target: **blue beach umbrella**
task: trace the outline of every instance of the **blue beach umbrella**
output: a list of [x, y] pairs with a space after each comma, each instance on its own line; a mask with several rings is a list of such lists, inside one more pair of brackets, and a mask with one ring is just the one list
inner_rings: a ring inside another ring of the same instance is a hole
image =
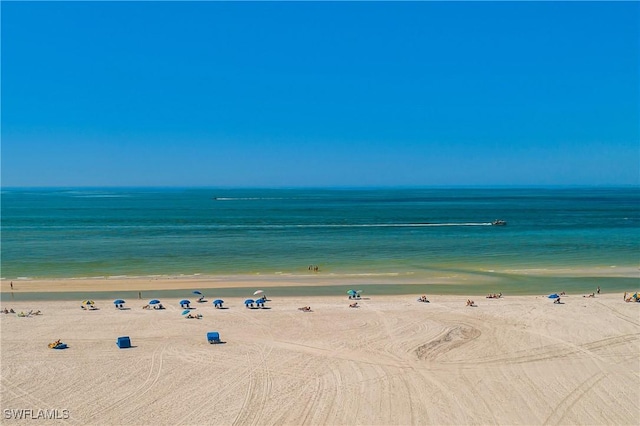
[[561, 297], [559, 295], [554, 293], [554, 294], [549, 295], [548, 298], [549, 298], [553, 299]]
[[357, 294], [358, 293], [354, 290], [349, 290], [348, 289], [347, 294], [352, 295], [352, 296]]
[[197, 290], [196, 290], [192, 292], [193, 294], [198, 295], [202, 295], [202, 292], [201, 292]]
[[155, 299], [151, 300], [149, 302], [150, 305], [158, 304], [162, 303], [159, 300]]
[[125, 302], [125, 301], [121, 299], [118, 299], [113, 302], [113, 303], [117, 305], [120, 304], [124, 304]]
[[185, 299], [184, 299], [179, 302], [181, 306], [182, 305], [187, 304], [187, 305], [191, 303], [189, 300]]
[[220, 304], [220, 305], [224, 303], [224, 301], [220, 299], [217, 299], [213, 301], [213, 304], [216, 305]]
[[182, 315], [185, 315], [191, 312], [190, 310], [184, 310], [182, 313]]
[[256, 302], [252, 299], [248, 299], [244, 301], [244, 304], [247, 305], [255, 303]]

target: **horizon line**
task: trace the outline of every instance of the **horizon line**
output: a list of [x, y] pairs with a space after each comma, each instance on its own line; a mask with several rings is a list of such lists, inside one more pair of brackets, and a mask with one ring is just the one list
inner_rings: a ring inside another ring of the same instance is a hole
[[628, 189], [640, 189], [640, 183], [636, 184], [548, 184], [544, 185], [528, 184], [500, 185], [472, 185], [468, 184], [442, 185], [307, 185], [263, 185], [252, 186], [248, 185], [133, 185], [66, 185], [44, 186], [40, 185], [34, 186], [6, 186], [0, 185], [0, 191], [29, 189], [36, 190], [59, 189], [181, 189], [198, 189], [247, 190], [251, 189], [276, 190], [308, 189], [313, 190], [369, 190], [392, 189], [594, 189], [598, 188], [605, 189], [623, 188]]

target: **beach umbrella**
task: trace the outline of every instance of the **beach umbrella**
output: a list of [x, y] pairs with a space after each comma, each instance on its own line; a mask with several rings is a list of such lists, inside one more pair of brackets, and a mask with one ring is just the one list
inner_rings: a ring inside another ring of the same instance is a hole
[[252, 299], [248, 299], [244, 301], [245, 306], [246, 305], [255, 303], [256, 302]]
[[149, 302], [150, 305], [158, 304], [162, 303], [159, 300], [155, 299], [151, 300]]
[[180, 303], [179, 301], [180, 305], [189, 304], [192, 302], [188, 301], [190, 300], [184, 299], [180, 301]]
[[554, 293], [554, 294], [549, 295], [548, 298], [553, 298], [551, 299], [559, 298], [559, 295]]
[[262, 290], [258, 290], [254, 292], [253, 295], [257, 295], [262, 294], [265, 292]]
[[220, 304], [220, 305], [224, 303], [224, 301], [220, 299], [217, 299], [213, 301], [213, 304], [216, 305]]
[[118, 299], [113, 302], [113, 303], [117, 305], [122, 304], [126, 303], [125, 302], [125, 301], [121, 299]]
[[182, 315], [185, 315], [191, 312], [190, 310], [184, 310], [182, 313]]
[[196, 290], [192, 292], [193, 294], [198, 295], [202, 295], [202, 292], [201, 292], [197, 290]]
[[352, 295], [352, 296], [357, 294], [358, 293], [354, 290], [349, 290], [348, 289], [347, 294]]
[[93, 305], [94, 303], [94, 301], [92, 300], [86, 300], [81, 303], [88, 305]]

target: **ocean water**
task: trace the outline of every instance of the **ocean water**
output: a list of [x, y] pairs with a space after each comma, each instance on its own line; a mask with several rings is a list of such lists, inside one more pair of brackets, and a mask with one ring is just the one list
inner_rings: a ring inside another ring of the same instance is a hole
[[[632, 188], [499, 189], [178, 189], [9, 189], [2, 190], [1, 273], [3, 279], [241, 274], [306, 274], [310, 265], [317, 265], [323, 274], [370, 275], [414, 274], [418, 276], [459, 271], [482, 274], [496, 270], [613, 267], [638, 267], [640, 263], [640, 189]], [[506, 219], [507, 226], [491, 226], [491, 220]]]

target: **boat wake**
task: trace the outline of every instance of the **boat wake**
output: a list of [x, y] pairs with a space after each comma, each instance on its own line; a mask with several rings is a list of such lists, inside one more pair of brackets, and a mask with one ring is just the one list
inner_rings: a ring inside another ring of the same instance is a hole
[[384, 223], [362, 224], [272, 224], [250, 225], [225, 225], [225, 227], [234, 228], [261, 228], [265, 229], [288, 228], [409, 228], [432, 227], [482, 226], [492, 226], [492, 223], [488, 222], [469, 222], [467, 223]]
[[[126, 229], [180, 230], [237, 229], [281, 229], [304, 228], [410, 228], [433, 227], [463, 227], [486, 226], [492, 226], [492, 222], [471, 222], [467, 223], [383, 223], [361, 224], [250, 224], [192, 224], [150, 225], [138, 226], [140, 225], [111, 225], [107, 226], [103, 225], [56, 225], [48, 226], [48, 229], [63, 229], [67, 230], [92, 229], [105, 229], [109, 230]], [[5, 227], [5, 229], [18, 230], [37, 229], [35, 226], [22, 225]]]
[[313, 227], [317, 226], [322, 227], [441, 227], [464, 226], [490, 226], [493, 224], [489, 222], [470, 222], [466, 223], [394, 223], [372, 224], [342, 224], [310, 225], [300, 225], [303, 226], [309, 226]]

